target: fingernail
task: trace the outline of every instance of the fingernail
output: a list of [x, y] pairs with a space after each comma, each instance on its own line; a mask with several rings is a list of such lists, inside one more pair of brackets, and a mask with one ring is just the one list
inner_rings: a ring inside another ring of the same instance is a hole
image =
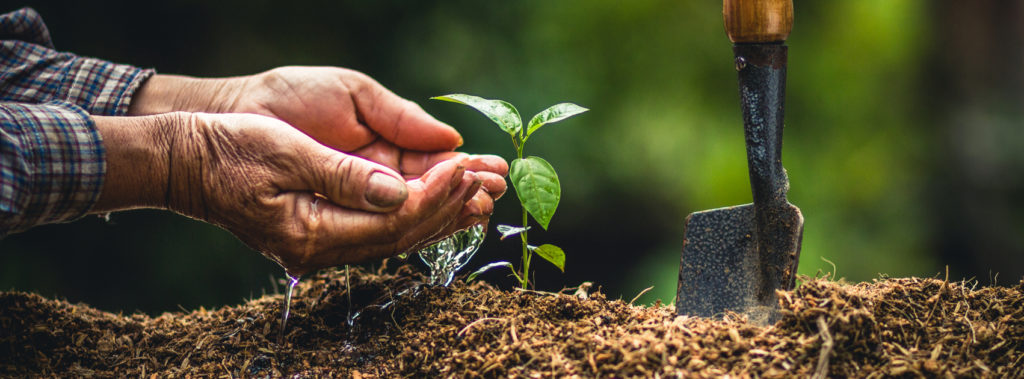
[[462, 180], [463, 176], [465, 172], [465, 166], [458, 164], [451, 180], [451, 187], [453, 191]]
[[462, 201], [468, 201], [474, 197], [482, 185], [482, 180], [476, 179], [475, 179], [473, 183], [467, 192], [464, 196], [464, 200]]
[[408, 192], [405, 183], [396, 178], [380, 172], [375, 172], [369, 179], [367, 185], [367, 190], [364, 196], [367, 201], [372, 204], [381, 207], [390, 207], [404, 202], [408, 196]]
[[461, 147], [464, 143], [464, 141], [462, 137], [460, 135], [459, 140], [457, 146], [457, 147]]

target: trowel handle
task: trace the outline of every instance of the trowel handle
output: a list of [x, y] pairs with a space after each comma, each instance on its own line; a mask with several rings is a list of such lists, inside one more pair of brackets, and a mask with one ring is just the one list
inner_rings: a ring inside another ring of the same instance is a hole
[[785, 41], [791, 31], [793, 22], [793, 5], [792, 0], [723, 0], [723, 15], [726, 31], [732, 43], [776, 43]]

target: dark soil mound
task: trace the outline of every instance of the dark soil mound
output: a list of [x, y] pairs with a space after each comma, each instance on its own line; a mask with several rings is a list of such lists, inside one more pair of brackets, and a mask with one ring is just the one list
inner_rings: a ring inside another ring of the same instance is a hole
[[[407, 267], [392, 275], [352, 271], [351, 309], [343, 272], [322, 273], [299, 284], [284, 346], [276, 344], [282, 296], [269, 296], [213, 311], [201, 309], [187, 314], [170, 313], [154, 318], [142, 315], [121, 316], [21, 292], [0, 293], [0, 375], [12, 376], [249, 377], [391, 377], [400, 376], [423, 377], [656, 377], [741, 375], [770, 377], [824, 375], [836, 377], [920, 376], [941, 377], [1024, 377], [1024, 286], [975, 288], [973, 283], [911, 278], [848, 285], [820, 279], [806, 280], [796, 291], [779, 293], [785, 316], [776, 326], [752, 326], [733, 316], [722, 322], [675, 316], [669, 307], [638, 307], [581, 290], [560, 294], [497, 290], [485, 283], [438, 288], [417, 285]], [[361, 312], [351, 327], [346, 320], [349, 310]]]

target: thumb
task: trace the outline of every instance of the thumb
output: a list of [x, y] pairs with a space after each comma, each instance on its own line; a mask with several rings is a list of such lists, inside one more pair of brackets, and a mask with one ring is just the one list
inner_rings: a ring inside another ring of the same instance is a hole
[[454, 128], [437, 120], [422, 109], [418, 104], [400, 97], [369, 77], [362, 74], [350, 76], [353, 83], [352, 87], [357, 89], [353, 94], [353, 100], [359, 113], [370, 128], [390, 142], [402, 148], [421, 151], [450, 151], [462, 145], [463, 139]]
[[307, 165], [311, 168], [308, 182], [310, 189], [325, 196], [332, 202], [343, 207], [374, 212], [388, 212], [396, 209], [402, 205], [408, 197], [408, 190], [402, 176], [388, 167], [354, 156], [327, 149], [325, 158], [317, 160], [317, 164]]

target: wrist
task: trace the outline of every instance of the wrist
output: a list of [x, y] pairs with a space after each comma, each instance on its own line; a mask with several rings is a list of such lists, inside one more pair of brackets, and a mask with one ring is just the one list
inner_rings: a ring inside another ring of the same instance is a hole
[[106, 212], [125, 209], [140, 208], [167, 208], [168, 176], [171, 171], [173, 150], [178, 150], [173, 144], [179, 140], [189, 121], [188, 113], [177, 112], [150, 116], [134, 117], [120, 117], [92, 116], [97, 128], [101, 135], [106, 152], [106, 160], [107, 170], [102, 191], [97, 204], [93, 208], [93, 212]]
[[251, 76], [220, 78], [200, 78], [178, 75], [157, 74], [148, 79], [134, 94], [128, 112], [129, 116], [153, 115], [178, 111], [185, 112], [229, 113], [240, 112], [235, 107], [239, 98], [247, 91]]

